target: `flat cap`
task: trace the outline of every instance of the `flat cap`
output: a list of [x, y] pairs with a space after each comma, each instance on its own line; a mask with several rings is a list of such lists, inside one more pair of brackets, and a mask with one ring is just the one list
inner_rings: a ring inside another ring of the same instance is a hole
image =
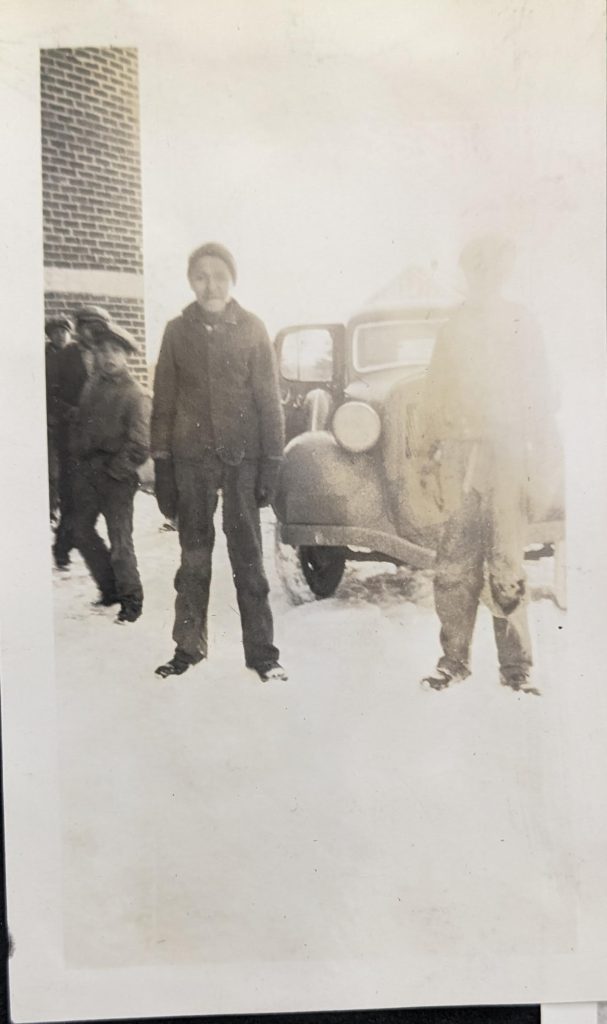
[[87, 305], [79, 308], [75, 313], [76, 323], [97, 322], [101, 322], [107, 324], [111, 322], [110, 314], [102, 307], [94, 305]]
[[95, 344], [101, 344], [106, 340], [110, 340], [118, 344], [130, 355], [136, 355], [139, 350], [137, 343], [132, 335], [124, 328], [111, 320], [100, 330], [95, 339]]

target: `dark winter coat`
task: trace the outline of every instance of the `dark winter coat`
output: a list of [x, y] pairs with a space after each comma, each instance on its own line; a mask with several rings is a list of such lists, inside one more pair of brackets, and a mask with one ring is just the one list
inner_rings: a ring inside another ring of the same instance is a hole
[[78, 343], [69, 343], [59, 351], [47, 343], [46, 350], [47, 407], [48, 422], [60, 457], [67, 457], [74, 447], [74, 428], [77, 410], [83, 388], [88, 378], [88, 372], [83, 351]]
[[78, 414], [77, 454], [80, 460], [88, 461], [97, 469], [102, 469], [119, 481], [135, 477], [137, 467], [143, 464], [149, 455], [149, 436], [150, 398], [127, 371], [115, 378], [95, 374], [86, 384], [82, 393]]
[[181, 315], [167, 324], [156, 370], [151, 432], [153, 454], [167, 453], [177, 460], [202, 460], [209, 451], [214, 451], [225, 464], [237, 465], [244, 459], [280, 458], [283, 452], [284, 430], [274, 351], [263, 323], [232, 299], [220, 321], [212, 326], [206, 324], [200, 306], [195, 302], [186, 307]]
[[55, 432], [60, 419], [60, 395], [61, 365], [62, 350], [47, 342], [45, 346], [46, 401], [48, 431]]
[[86, 365], [83, 350], [77, 342], [67, 344], [61, 352], [59, 364], [59, 371], [60, 379], [59, 390], [60, 398], [64, 406], [73, 407], [78, 406], [83, 388], [89, 376]]

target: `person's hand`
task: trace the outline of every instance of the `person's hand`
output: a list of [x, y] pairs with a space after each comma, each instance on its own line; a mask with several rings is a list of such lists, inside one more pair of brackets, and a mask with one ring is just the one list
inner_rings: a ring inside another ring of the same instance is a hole
[[131, 480], [136, 477], [135, 469], [130, 461], [126, 452], [121, 452], [108, 460], [105, 468], [109, 476], [118, 481], [124, 481]]
[[271, 505], [275, 497], [280, 469], [281, 464], [281, 460], [277, 458], [260, 459], [255, 489], [255, 496], [258, 507], [265, 507]]
[[175, 479], [173, 460], [169, 458], [154, 458], [155, 495], [160, 512], [169, 520], [174, 520], [177, 514], [178, 497]]
[[498, 566], [491, 566], [481, 596], [484, 602], [490, 609], [495, 617], [508, 617], [518, 608], [525, 598], [526, 594], [526, 582], [523, 576]]

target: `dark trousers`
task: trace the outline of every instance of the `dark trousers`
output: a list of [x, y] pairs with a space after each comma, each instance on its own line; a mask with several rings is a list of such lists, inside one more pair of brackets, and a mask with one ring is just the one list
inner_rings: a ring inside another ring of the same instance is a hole
[[58, 447], [56, 451], [57, 465], [57, 489], [59, 516], [59, 522], [55, 534], [53, 550], [57, 564], [62, 565], [68, 563], [70, 553], [75, 546], [74, 533], [74, 481], [77, 463], [73, 455], [65, 447]]
[[175, 474], [178, 496], [178, 525], [181, 550], [181, 563], [175, 579], [176, 598], [173, 637], [178, 651], [195, 663], [207, 656], [208, 644], [207, 617], [211, 576], [212, 553], [215, 539], [214, 516], [217, 506], [219, 489], [223, 494], [223, 527], [226, 538], [241, 620], [245, 661], [248, 666], [259, 667], [278, 660], [278, 651], [273, 642], [273, 622], [268, 598], [269, 586], [264, 570], [259, 511], [255, 498], [257, 461], [246, 460], [236, 466], [225, 465], [212, 452], [201, 461], [175, 462]]
[[49, 486], [49, 506], [51, 519], [55, 519], [59, 511], [59, 460], [56, 442], [53, 431], [49, 427], [47, 434], [48, 468]]
[[[440, 639], [443, 653], [438, 665], [452, 672], [469, 673], [470, 648], [480, 598], [485, 579], [484, 568], [487, 563], [489, 570], [495, 565], [496, 572], [511, 571], [516, 559], [521, 577], [523, 549], [519, 521], [515, 515], [510, 520], [502, 507], [495, 516], [484, 504], [476, 491], [471, 491], [464, 499], [460, 508], [443, 526], [438, 548], [434, 581], [435, 606], [441, 623]], [[527, 621], [527, 606], [523, 602], [507, 617], [494, 617], [493, 622], [499, 665], [504, 673], [528, 669], [532, 663], [531, 645]]]
[[[96, 469], [84, 460], [76, 466], [73, 482], [74, 512], [74, 541], [103, 596], [140, 602], [143, 594], [133, 543], [133, 505], [138, 483], [135, 475], [126, 480], [117, 480], [108, 475], [103, 468]], [[109, 550], [94, 527], [100, 514], [105, 517], [110, 545]]]

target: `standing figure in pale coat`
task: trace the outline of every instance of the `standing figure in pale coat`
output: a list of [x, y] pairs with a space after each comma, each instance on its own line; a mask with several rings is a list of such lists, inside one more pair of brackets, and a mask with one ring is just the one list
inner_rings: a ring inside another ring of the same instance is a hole
[[459, 259], [468, 284], [468, 299], [455, 313], [439, 336], [428, 372], [421, 415], [424, 483], [442, 513], [434, 582], [435, 607], [441, 623], [440, 639], [443, 652], [436, 669], [421, 681], [425, 688], [440, 690], [470, 675], [470, 647], [481, 595], [492, 610], [501, 684], [518, 691], [539, 693], [532, 677], [532, 652], [527, 620], [525, 573], [523, 569], [529, 478], [542, 450], [548, 450], [556, 435], [555, 416], [556, 404], [538, 328], [526, 309], [501, 297], [500, 292], [513, 264], [514, 246], [500, 237], [486, 236], [468, 243]]

